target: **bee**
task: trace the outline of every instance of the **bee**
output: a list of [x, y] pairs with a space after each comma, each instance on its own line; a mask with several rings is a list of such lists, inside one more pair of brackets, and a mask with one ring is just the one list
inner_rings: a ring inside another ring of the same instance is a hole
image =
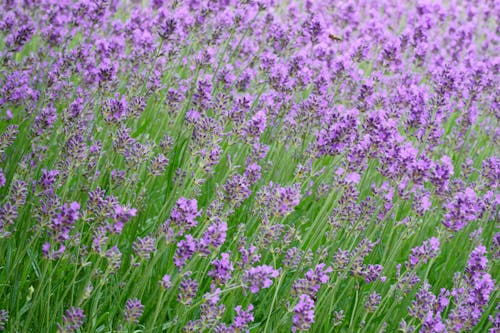
[[341, 41], [343, 40], [342, 37], [338, 36], [334, 34], [329, 34], [328, 37], [333, 41]]

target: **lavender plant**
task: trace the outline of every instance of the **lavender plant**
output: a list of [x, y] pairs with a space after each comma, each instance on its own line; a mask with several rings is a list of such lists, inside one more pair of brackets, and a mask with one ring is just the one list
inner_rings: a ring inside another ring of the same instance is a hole
[[499, 1], [451, 1], [170, 0], [0, 0], [0, 332], [403, 332], [499, 332], [500, 226], [499, 158], [500, 74]]

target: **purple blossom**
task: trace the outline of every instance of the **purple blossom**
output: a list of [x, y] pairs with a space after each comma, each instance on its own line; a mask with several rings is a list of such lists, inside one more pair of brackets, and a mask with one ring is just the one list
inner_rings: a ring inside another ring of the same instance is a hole
[[69, 308], [71, 309], [66, 310], [65, 314], [63, 317], [63, 325], [58, 324], [58, 332], [63, 333], [70, 333], [77, 332], [83, 324], [86, 317], [83, 310], [80, 308], [74, 307]]
[[45, 190], [50, 190], [48, 189], [52, 188], [56, 181], [58, 174], [59, 176], [59, 171], [57, 170], [50, 170], [42, 169], [42, 175], [39, 182], [40, 186]]
[[429, 312], [426, 317], [424, 321], [420, 332], [425, 333], [442, 333], [446, 332], [446, 327], [443, 323], [441, 317], [442, 316], [438, 313], [434, 316], [432, 312]]
[[433, 313], [434, 308], [437, 300], [436, 296], [430, 291], [430, 285], [425, 281], [423, 287], [416, 293], [415, 298], [411, 303], [411, 307], [408, 309], [408, 313], [412, 316], [419, 319], [419, 320], [423, 321], [427, 319], [429, 313]]
[[430, 176], [431, 181], [437, 188], [440, 193], [442, 193], [448, 189], [448, 185], [451, 177], [454, 173], [454, 168], [451, 159], [447, 156], [443, 156], [440, 161], [440, 164], [435, 163], [431, 171], [431, 178]]
[[170, 275], [166, 274], [165, 274], [161, 280], [159, 281], [159, 285], [165, 290], [170, 288], [172, 286], [171, 279]]
[[263, 133], [266, 127], [267, 119], [265, 111], [261, 110], [262, 111], [259, 111], [254, 115], [252, 117], [246, 124], [245, 135], [252, 137], [256, 137]]
[[0, 330], [5, 330], [9, 317], [9, 313], [7, 310], [1, 309], [0, 312]]
[[330, 267], [324, 267], [327, 266], [323, 263], [321, 263], [316, 266], [314, 270], [311, 269], [306, 272], [304, 279], [299, 279], [293, 284], [293, 289], [296, 294], [307, 294], [313, 297], [317, 294], [322, 284], [328, 283], [329, 278], [329, 274], [334, 270]]
[[236, 207], [240, 206], [242, 202], [248, 198], [252, 192], [249, 188], [250, 186], [249, 180], [244, 176], [237, 174], [229, 178], [224, 185], [225, 199], [230, 202]]
[[132, 323], [137, 324], [144, 311], [144, 306], [139, 299], [135, 298], [131, 299], [128, 299], [125, 305], [123, 312], [124, 320], [129, 323]]
[[103, 113], [105, 121], [109, 123], [117, 123], [123, 120], [127, 117], [128, 111], [128, 104], [126, 96], [121, 96], [121, 98], [119, 94], [115, 94], [115, 98], [111, 98], [106, 101], [103, 109]]
[[348, 174], [345, 176], [345, 181], [348, 183], [357, 184], [359, 183], [361, 178], [360, 174], [356, 173], [357, 172], [353, 172]]
[[181, 197], [176, 203], [170, 214], [169, 223], [179, 228], [180, 230], [180, 235], [183, 235], [185, 231], [189, 231], [191, 228], [195, 227], [198, 223], [196, 220], [197, 217], [201, 216], [201, 211], [198, 210], [198, 206], [196, 198], [191, 200]]
[[367, 283], [373, 282], [380, 278], [383, 279], [380, 276], [382, 272], [383, 267], [380, 265], [373, 265], [369, 264], [371, 265], [364, 266], [362, 272], [361, 270], [361, 274], [364, 278]]
[[53, 217], [48, 225], [50, 235], [53, 241], [59, 243], [59, 250], [51, 250], [51, 243], [44, 243], [43, 248], [43, 253], [50, 258], [57, 259], [66, 249], [65, 242], [71, 238], [70, 233], [79, 217], [80, 204], [76, 202], [69, 204], [66, 203], [59, 208], [59, 212]]
[[248, 288], [252, 293], [256, 293], [260, 290], [269, 288], [273, 283], [272, 278], [278, 277], [280, 273], [280, 270], [276, 270], [272, 267], [267, 265], [260, 265], [262, 266], [251, 267], [246, 270], [243, 275], [242, 280], [246, 288]]
[[190, 235], [188, 234], [185, 239], [178, 242], [174, 257], [174, 263], [176, 267], [181, 268], [185, 265], [186, 261], [190, 259], [195, 253], [197, 249], [198, 245], [197, 241]]
[[250, 163], [252, 164], [248, 165], [245, 171], [244, 175], [248, 180], [250, 184], [253, 184], [258, 181], [261, 177], [261, 172], [262, 168], [256, 163]]
[[147, 236], [143, 238], [138, 238], [132, 245], [132, 247], [134, 251], [137, 256], [144, 260], [149, 260], [151, 256], [151, 254], [155, 252], [156, 250], [156, 239], [152, 237]]
[[358, 110], [346, 110], [342, 108], [337, 112], [332, 114], [325, 120], [325, 124], [321, 130], [316, 135], [316, 144], [318, 151], [321, 155], [334, 155], [342, 152], [355, 141], [357, 134], [356, 130], [358, 123]]
[[6, 178], [4, 173], [2, 169], [0, 169], [0, 187], [3, 187], [4, 186], [6, 182]]
[[301, 197], [300, 188], [297, 184], [287, 187], [283, 187], [278, 184], [271, 183], [265, 187], [259, 192], [259, 201], [263, 206], [268, 208], [271, 212], [273, 216], [285, 216], [292, 212], [295, 208], [300, 202]]
[[234, 268], [229, 258], [229, 253], [222, 253], [220, 259], [215, 259], [212, 261], [213, 269], [208, 272], [208, 276], [213, 278], [217, 284], [225, 284], [231, 279], [231, 275]]
[[292, 332], [305, 331], [309, 330], [314, 322], [314, 307], [315, 305], [313, 300], [310, 296], [306, 294], [301, 294], [298, 302], [295, 306], [293, 310], [294, 312]]
[[118, 247], [115, 245], [109, 249], [104, 253], [104, 257], [108, 259], [109, 263], [109, 265], [112, 269], [112, 273], [117, 271], [120, 268], [122, 260], [122, 254]]
[[254, 306], [250, 303], [245, 311], [241, 305], [236, 306], [234, 309], [236, 313], [236, 315], [234, 318], [233, 322], [232, 327], [238, 331], [245, 331], [248, 329], [248, 325], [252, 322], [254, 321], [254, 317], [252, 313]]
[[468, 187], [464, 192], [460, 192], [455, 195], [452, 201], [444, 205], [446, 212], [443, 223], [444, 226], [453, 231], [458, 231], [465, 227], [468, 223], [477, 219], [482, 215], [482, 208], [479, 200], [474, 190]]
[[[59, 294], [69, 299], [43, 298], [52, 309], [74, 299], [74, 291], [63, 282], [84, 280], [77, 306], [64, 311], [62, 318], [37, 317], [37, 307], [26, 307], [15, 297], [33, 297], [30, 282], [2, 291], [12, 313], [7, 326], [8, 310], [0, 310], [0, 329], [20, 329], [14, 317], [29, 331], [44, 329], [70, 333], [84, 330], [85, 310], [114, 288], [127, 291], [124, 318], [101, 321], [93, 312], [90, 330], [132, 329], [142, 319], [149, 324], [139, 329], [226, 333], [268, 329], [279, 332], [291, 327], [293, 331], [322, 330], [372, 330], [412, 332], [469, 332], [489, 329], [488, 315], [495, 332], [500, 318], [492, 312], [498, 282], [494, 280], [500, 255], [500, 232], [495, 230], [498, 219], [500, 160], [492, 146], [500, 137], [497, 119], [500, 108], [498, 44], [498, 1], [329, 1], [236, 1], [4, 0], [0, 9], [0, 32], [2, 38], [0, 86], [0, 252], [7, 254], [0, 285], [11, 285], [3, 277], [38, 278], [38, 268], [47, 268]], [[464, 269], [451, 279], [450, 262], [440, 262], [440, 273], [428, 271], [439, 253], [459, 258], [470, 247], [474, 248]], [[260, 302], [259, 308], [233, 301], [242, 292], [274, 294], [273, 284], [279, 297], [291, 291], [292, 299], [283, 299]], [[136, 297], [159, 287], [165, 309], [145, 308]], [[433, 221], [442, 210], [443, 234], [432, 238]], [[52, 293], [46, 281], [36, 281], [36, 296]], [[341, 291], [346, 299], [325, 299], [353, 283], [362, 289]], [[380, 251], [374, 254], [376, 244], [363, 237], [380, 237]], [[365, 284], [379, 281], [385, 285], [378, 291], [371, 287]], [[356, 295], [358, 310], [345, 306]], [[315, 319], [315, 304], [327, 305]], [[40, 258], [60, 259], [58, 263], [36, 262]], [[137, 279], [144, 279], [144, 288], [133, 289]], [[406, 263], [390, 263], [406, 253]], [[409, 309], [386, 313], [404, 303]], [[110, 304], [96, 310], [108, 314]], [[158, 229], [158, 218], [167, 219]], [[284, 316], [287, 307], [294, 319]], [[412, 318], [389, 318], [397, 314]]]
[[415, 267], [419, 262], [426, 263], [430, 259], [436, 257], [439, 252], [440, 243], [438, 239], [433, 237], [428, 240], [424, 241], [423, 244], [412, 249], [409, 258], [409, 262], [408, 266], [410, 269]]
[[187, 305], [191, 304], [194, 298], [195, 298], [198, 291], [198, 286], [199, 288], [198, 282], [193, 279], [189, 277], [189, 274], [186, 274], [182, 279], [179, 288], [179, 293], [177, 298], [180, 303]]
[[226, 239], [227, 227], [227, 223], [216, 218], [208, 227], [200, 240], [198, 245], [198, 249], [201, 253], [206, 254], [210, 254], [210, 248], [218, 248], [224, 243]]
[[472, 251], [465, 269], [465, 274], [463, 278], [463, 286], [459, 285], [454, 288], [451, 293], [455, 301], [455, 307], [450, 313], [446, 322], [446, 326], [451, 330], [472, 330], [480, 321], [485, 306], [487, 306], [489, 299], [495, 287], [495, 283], [490, 274], [486, 272], [488, 265], [488, 261], [486, 257], [486, 249], [483, 245], [479, 245]]
[[7, 201], [0, 209], [0, 238], [5, 238], [9, 237], [12, 233], [13, 225], [15, 225], [16, 220], [18, 217], [18, 206], [14, 205]]
[[490, 328], [489, 333], [498, 333], [500, 330], [500, 303], [498, 303], [497, 306], [496, 311], [496, 315], [494, 316], [489, 316], [489, 319], [493, 326], [494, 327]]
[[117, 204], [114, 207], [113, 215], [113, 219], [114, 223], [110, 226], [110, 231], [113, 233], [120, 234], [123, 229], [124, 225], [133, 217], [136, 215], [137, 211], [135, 208], [131, 208]]
[[374, 292], [370, 294], [364, 305], [365, 308], [368, 313], [375, 312], [378, 307], [380, 303], [382, 298], [381, 297], [377, 292]]

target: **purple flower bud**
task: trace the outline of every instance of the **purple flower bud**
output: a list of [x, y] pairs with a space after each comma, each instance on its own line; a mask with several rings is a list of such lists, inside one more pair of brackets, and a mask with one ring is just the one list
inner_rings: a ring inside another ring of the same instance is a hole
[[181, 281], [179, 288], [179, 293], [177, 298], [180, 303], [187, 305], [191, 304], [194, 298], [195, 298], [198, 291], [198, 284], [195, 280], [190, 278], [188, 274], [186, 274], [186, 275]]
[[145, 260], [149, 260], [151, 256], [151, 254], [155, 252], [156, 250], [156, 239], [152, 237], [147, 236], [143, 238], [139, 238], [133, 243], [132, 247], [136, 255]]
[[9, 313], [7, 310], [1, 309], [0, 312], [0, 330], [5, 330], [9, 317]]
[[2, 169], [0, 169], [0, 187], [3, 187], [4, 186], [6, 182], [6, 178]]
[[86, 317], [82, 309], [76, 307], [72, 307], [66, 311], [63, 317], [63, 325], [58, 324], [58, 333], [70, 333], [77, 332], [78, 330], [83, 324]]
[[165, 290], [170, 288], [172, 285], [170, 275], [167, 274], [163, 276], [163, 277], [159, 282], [160, 286]]
[[137, 324], [144, 311], [144, 307], [139, 299], [128, 299], [125, 305], [123, 313], [124, 318], [126, 322], [131, 323]]

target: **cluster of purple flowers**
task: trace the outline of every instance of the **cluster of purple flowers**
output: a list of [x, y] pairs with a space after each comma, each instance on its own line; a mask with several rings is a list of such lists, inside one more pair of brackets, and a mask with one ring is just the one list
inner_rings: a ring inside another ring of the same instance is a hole
[[299, 300], [293, 309], [294, 315], [292, 322], [292, 332], [301, 331], [305, 331], [309, 330], [314, 322], [314, 316], [315, 300], [322, 284], [328, 283], [329, 278], [329, 274], [334, 270], [330, 267], [325, 267], [324, 262], [316, 266], [314, 270], [307, 271], [304, 279], [297, 279], [293, 286], [293, 292], [299, 295]]
[[290, 331], [297, 332], [330, 330], [375, 332], [390, 331], [442, 333], [499, 330], [500, 318], [492, 310], [498, 294], [498, 261], [500, 257], [499, 206], [500, 159], [494, 145], [500, 136], [498, 125], [500, 68], [498, 25], [499, 1], [395, 1], [347, 0], [343, 1], [207, 0], [4, 0], [0, 7], [0, 294], [0, 330], [48, 332], [111, 331], [123, 330], [209, 332]]
[[138, 323], [140, 318], [142, 315], [144, 310], [144, 306], [143, 305], [139, 299], [129, 299], [126, 303], [123, 311], [123, 315], [126, 322], [131, 323]]
[[58, 333], [71, 333], [78, 332], [79, 329], [83, 324], [86, 317], [82, 309], [80, 308], [72, 307], [66, 311], [63, 317], [63, 325], [58, 324]]
[[246, 288], [248, 288], [252, 293], [256, 293], [263, 289], [269, 288], [273, 283], [273, 278], [277, 278], [280, 274], [280, 270], [275, 270], [272, 266], [266, 265], [259, 265], [261, 266], [252, 267], [248, 268], [243, 274], [242, 281]]

